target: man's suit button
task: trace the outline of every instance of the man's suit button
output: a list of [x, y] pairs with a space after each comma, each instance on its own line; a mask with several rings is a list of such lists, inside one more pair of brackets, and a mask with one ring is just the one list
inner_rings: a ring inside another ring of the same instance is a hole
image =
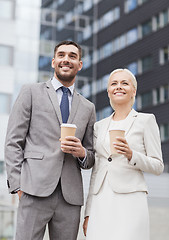
[[111, 156], [110, 158], [109, 156], [108, 161], [111, 162], [112, 160]]

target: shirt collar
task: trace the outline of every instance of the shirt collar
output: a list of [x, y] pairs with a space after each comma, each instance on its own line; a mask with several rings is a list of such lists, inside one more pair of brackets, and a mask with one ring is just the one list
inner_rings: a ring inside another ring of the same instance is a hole
[[[51, 81], [52, 84], [55, 90], [56, 91], [64, 85], [60, 82], [53, 76], [52, 80]], [[73, 96], [74, 88], [75, 84], [74, 84], [69, 87], [68, 88]]]

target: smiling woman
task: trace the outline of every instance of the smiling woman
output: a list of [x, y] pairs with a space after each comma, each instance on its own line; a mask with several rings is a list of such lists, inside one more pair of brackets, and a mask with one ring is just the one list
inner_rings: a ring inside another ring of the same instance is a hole
[[110, 104], [114, 110], [120, 105], [124, 104], [125, 109], [127, 106], [130, 110], [134, 103], [137, 87], [137, 82], [134, 75], [128, 70], [126, 69], [117, 69], [111, 73], [109, 78], [107, 91], [110, 100]]
[[[149, 218], [147, 200], [147, 196], [148, 190], [144, 178], [143, 172], [151, 173], [157, 175], [161, 174], [164, 168], [161, 150], [161, 144], [158, 127], [154, 115], [150, 114], [139, 113], [132, 109], [137, 89], [137, 83], [134, 75], [128, 69], [117, 69], [110, 74], [107, 90], [111, 105], [115, 112], [107, 118], [101, 120], [94, 125], [94, 136], [95, 164], [92, 171], [89, 192], [86, 205], [85, 216], [85, 220], [83, 226], [84, 232], [87, 237], [86, 240], [91, 240], [95, 239], [100, 240], [104, 239], [109, 240], [115, 239], [116, 240], [149, 240]], [[114, 141], [110, 134], [111, 130], [122, 130], [126, 132], [124, 137], [117, 135]], [[115, 148], [116, 153], [111, 152], [110, 144]]]

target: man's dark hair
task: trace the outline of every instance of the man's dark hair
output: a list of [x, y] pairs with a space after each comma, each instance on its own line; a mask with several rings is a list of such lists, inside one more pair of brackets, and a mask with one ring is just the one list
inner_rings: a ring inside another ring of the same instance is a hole
[[65, 40], [61, 42], [55, 46], [54, 51], [54, 58], [56, 53], [56, 52], [58, 48], [62, 45], [73, 45], [78, 48], [79, 52], [79, 60], [81, 60], [82, 54], [82, 50], [80, 46], [80, 44], [79, 46], [76, 42], [72, 41]]

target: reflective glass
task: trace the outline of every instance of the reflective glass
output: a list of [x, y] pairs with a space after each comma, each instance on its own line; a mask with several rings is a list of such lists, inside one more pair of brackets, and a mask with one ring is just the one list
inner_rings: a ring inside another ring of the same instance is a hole
[[168, 47], [166, 47], [164, 48], [163, 49], [164, 63], [168, 62], [169, 60], [169, 51]]
[[103, 28], [106, 27], [111, 24], [114, 20], [113, 11], [112, 10], [110, 11], [105, 14], [104, 14], [102, 18], [103, 24], [102, 23]]
[[167, 123], [168, 124], [164, 124], [164, 140], [165, 140], [169, 139], [169, 124]]
[[152, 105], [152, 91], [145, 93], [141, 96], [142, 104], [142, 108]]
[[112, 42], [108, 43], [103, 46], [103, 51], [104, 57], [107, 57], [111, 55], [112, 53]]
[[1, 65], [5, 66], [12, 65], [13, 61], [13, 48], [8, 46], [4, 46], [0, 45], [0, 66], [3, 66]]
[[143, 37], [151, 33], [152, 31], [152, 22], [150, 19], [149, 21], [143, 24], [142, 25], [142, 35]]
[[137, 62], [133, 62], [128, 65], [127, 66], [128, 69], [135, 75], [139, 74], [138, 73], [138, 63]]
[[127, 8], [127, 12], [129, 12], [135, 9], [137, 6], [138, 5], [137, 0], [127, 0], [126, 2]]
[[14, 15], [14, 3], [11, 1], [5, 0], [1, 0], [0, 3], [0, 18], [8, 19], [12, 19]]
[[0, 114], [9, 114], [11, 105], [11, 95], [2, 93], [0, 93]]
[[164, 88], [164, 98], [165, 102], [167, 100], [169, 100], [169, 85], [165, 85]]
[[85, 0], [83, 4], [83, 10], [85, 11], [89, 10], [92, 6], [92, 1], [90, 0]]
[[146, 57], [141, 60], [142, 64], [142, 71], [143, 73], [152, 69], [153, 61], [152, 57], [150, 56], [148, 56]]
[[163, 16], [164, 26], [168, 24], [169, 20], [169, 15], [168, 17], [169, 13], [168, 15], [168, 10], [167, 10], [163, 12]]
[[137, 28], [133, 28], [135, 29], [131, 29], [131, 30], [127, 32], [127, 45], [129, 45], [137, 41], [138, 39], [138, 33]]
[[114, 10], [114, 21], [119, 19], [120, 17], [120, 7], [116, 7]]

